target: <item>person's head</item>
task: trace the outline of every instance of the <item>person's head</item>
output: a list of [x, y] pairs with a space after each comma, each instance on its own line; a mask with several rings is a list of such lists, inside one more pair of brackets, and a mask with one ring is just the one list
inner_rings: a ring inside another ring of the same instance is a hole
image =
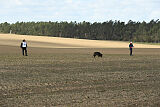
[[25, 39], [23, 39], [23, 42], [25, 42]]
[[132, 42], [129, 43], [132, 44]]

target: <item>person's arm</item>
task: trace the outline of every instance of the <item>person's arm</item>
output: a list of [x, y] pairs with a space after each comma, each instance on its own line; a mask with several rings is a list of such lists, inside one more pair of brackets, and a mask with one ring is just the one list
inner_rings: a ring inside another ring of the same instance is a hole
[[129, 45], [129, 49], [131, 46], [132, 45]]
[[21, 42], [20, 48], [22, 48], [22, 44]]

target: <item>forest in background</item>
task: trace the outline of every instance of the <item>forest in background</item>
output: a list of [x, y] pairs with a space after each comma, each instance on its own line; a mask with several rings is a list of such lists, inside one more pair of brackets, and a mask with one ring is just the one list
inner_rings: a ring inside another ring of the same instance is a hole
[[149, 22], [144, 22], [146, 21], [140, 22], [135, 22], [131, 20], [130, 19], [127, 23], [119, 21], [115, 21], [109, 20], [111, 21], [101, 22], [96, 22], [92, 23], [83, 21], [84, 22], [50, 22], [52, 21], [46, 22], [19, 22], [13, 23], [11, 24], [6, 22], [2, 23], [0, 23], [0, 33], [8, 33], [17, 34], [28, 35], [47, 36], [56, 37], [75, 38], [83, 39], [102, 40], [112, 40], [125, 41], [144, 42], [150, 42], [159, 43], [160, 41], [160, 21], [158, 20], [152, 20]]

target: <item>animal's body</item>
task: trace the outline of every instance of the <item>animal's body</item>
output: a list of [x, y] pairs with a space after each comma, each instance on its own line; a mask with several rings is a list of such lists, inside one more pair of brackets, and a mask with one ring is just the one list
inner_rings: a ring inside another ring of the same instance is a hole
[[103, 54], [99, 52], [94, 52], [93, 57], [94, 55], [94, 59], [96, 56], [101, 57], [102, 57]]

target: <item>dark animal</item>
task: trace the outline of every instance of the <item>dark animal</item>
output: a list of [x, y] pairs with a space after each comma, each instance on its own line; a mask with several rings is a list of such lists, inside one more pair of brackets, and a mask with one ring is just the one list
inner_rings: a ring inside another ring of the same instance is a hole
[[93, 56], [94, 56], [95, 59], [95, 56], [102, 57], [103, 54], [99, 52], [94, 52]]

